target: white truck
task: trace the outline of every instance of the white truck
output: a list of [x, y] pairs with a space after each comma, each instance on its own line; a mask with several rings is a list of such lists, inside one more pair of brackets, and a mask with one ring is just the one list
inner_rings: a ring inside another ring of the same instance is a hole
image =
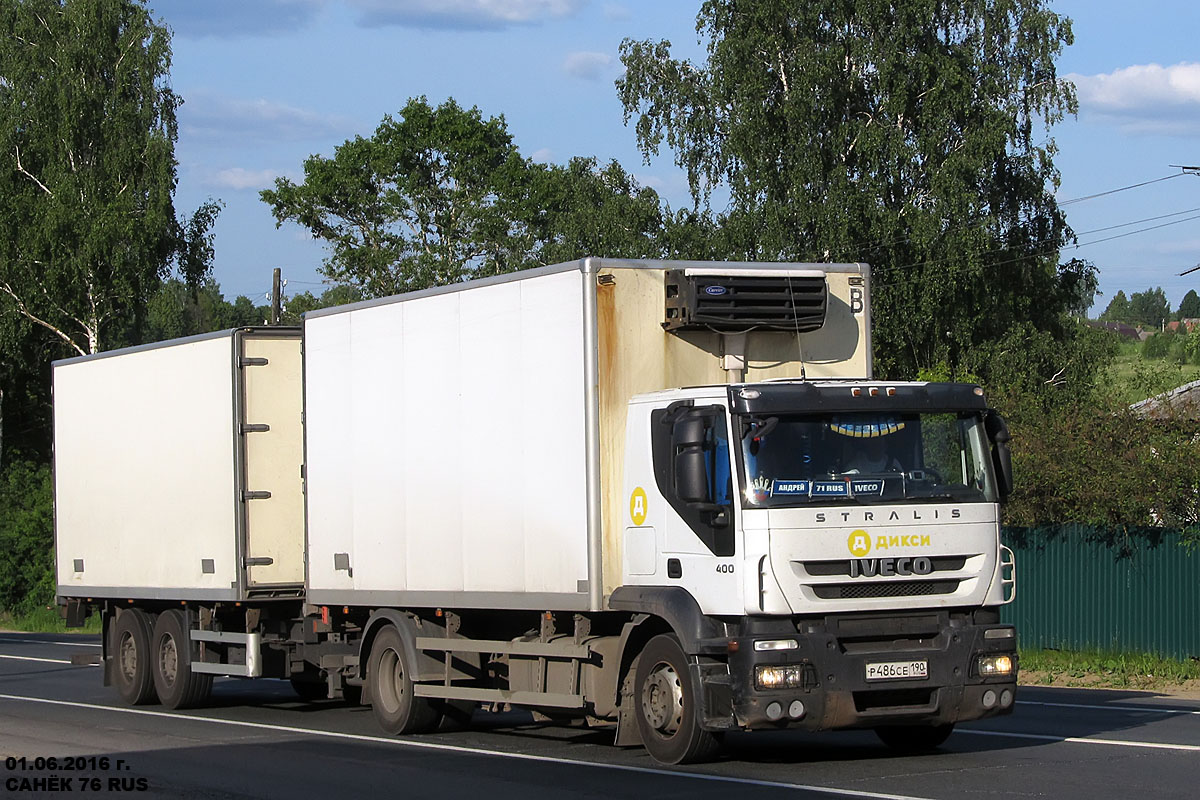
[[70, 624], [102, 614], [104, 678], [128, 703], [203, 704], [217, 675], [290, 679], [300, 694], [369, 703], [383, 729], [397, 734], [430, 731], [446, 715], [512, 708], [614, 728], [617, 745], [641, 744], [661, 763], [695, 762], [713, 756], [725, 731], [872, 728], [894, 748], [923, 749], [940, 745], [956, 722], [1010, 713], [1016, 686], [1016, 632], [998, 614], [1016, 590], [1011, 553], [999, 543], [999, 503], [1011, 487], [1007, 429], [974, 385], [884, 381], [872, 378], [869, 271], [866, 265], [587, 260], [309, 313], [300, 328], [245, 328], [54, 363], [57, 590]]

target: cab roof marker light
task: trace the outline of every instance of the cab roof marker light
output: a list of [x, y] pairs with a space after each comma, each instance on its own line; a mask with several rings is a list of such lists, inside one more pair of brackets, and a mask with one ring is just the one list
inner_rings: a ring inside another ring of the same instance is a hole
[[777, 639], [775, 640], [761, 640], [755, 641], [754, 646], [755, 651], [777, 651], [798, 649], [798, 642], [794, 639]]
[[852, 396], [857, 397], [862, 396], [862, 391], [861, 387], [852, 387], [851, 392]]
[[877, 387], [870, 387], [869, 392], [870, 396], [875, 397], [879, 396], [881, 390]]
[[897, 391], [895, 387], [887, 387], [886, 391], [886, 395], [890, 397], [891, 396], [895, 396]]
[[976, 386], [973, 391], [976, 396], [982, 397], [984, 394], [982, 387]]

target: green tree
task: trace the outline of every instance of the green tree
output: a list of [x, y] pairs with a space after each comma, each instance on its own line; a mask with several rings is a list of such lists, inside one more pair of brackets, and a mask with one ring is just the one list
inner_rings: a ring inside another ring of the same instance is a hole
[[1185, 295], [1180, 303], [1176, 316], [1180, 320], [1200, 317], [1200, 297], [1194, 289], [1190, 289]]
[[365, 299], [362, 289], [352, 286], [332, 286], [327, 289], [318, 297], [307, 291], [289, 298], [285, 298], [284, 309], [281, 315], [281, 323], [287, 325], [299, 325], [303, 314], [315, 310], [353, 303]]
[[640, 186], [616, 161], [602, 167], [592, 158], [575, 158], [565, 166], [535, 164], [521, 156], [502, 118], [484, 119], [478, 109], [463, 110], [452, 99], [433, 109], [421, 98], [410, 100], [397, 119], [386, 117], [371, 138], [357, 137], [338, 146], [332, 158], [313, 156], [304, 162], [305, 181], [299, 185], [283, 178], [260, 196], [270, 205], [278, 224], [294, 220], [328, 243], [333, 251], [321, 271], [335, 283], [359, 288], [371, 298], [592, 255], [626, 257], [659, 255], [661, 245], [655, 239], [663, 224], [658, 196], [653, 190]]
[[1129, 299], [1129, 322], [1147, 327], [1161, 329], [1170, 315], [1169, 303], [1161, 287], [1156, 287], [1142, 292], [1134, 292]]
[[536, 239], [536, 261], [544, 264], [559, 263], [589, 255], [623, 258], [660, 257], [662, 245], [659, 241], [663, 226], [663, 213], [658, 194], [648, 187], [643, 187], [615, 160], [601, 168], [595, 158], [572, 158], [565, 167], [529, 165], [534, 187], [529, 211]]
[[68, 352], [84, 355], [137, 335], [145, 303], [176, 260], [193, 283], [207, 271], [211, 252], [206, 235], [216, 214], [216, 204], [208, 203], [182, 223], [174, 212], [176, 112], [179, 101], [167, 82], [170, 54], [168, 30], [153, 23], [146, 8], [133, 0], [3, 0], [0, 11], [0, 101], [0, 216], [8, 233], [0, 244], [0, 314], [18, 316], [52, 336]]
[[1100, 321], [1130, 323], [1132, 320], [1132, 316], [1129, 298], [1126, 295], [1123, 290], [1118, 290], [1118, 292], [1113, 296], [1105, 310], [1100, 317]]
[[53, 601], [55, 589], [53, 555], [53, 510], [50, 467], [19, 460], [7, 467], [0, 475], [0, 608], [24, 612], [37, 605]]
[[698, 15], [697, 30], [709, 42], [705, 64], [673, 59], [669, 42], [625, 41], [621, 47], [626, 73], [616, 86], [647, 159], [665, 143], [688, 175], [695, 207], [706, 206], [712, 190], [721, 185], [731, 194], [730, 208], [718, 218], [726, 256], [872, 262], [877, 366], [883, 374], [904, 374], [943, 362], [955, 365], [982, 342], [996, 341], [1022, 319], [1061, 336], [1062, 314], [1078, 299], [1077, 283], [1060, 275], [1056, 255], [1070, 232], [1051, 192], [1058, 179], [1045, 129], [1076, 108], [1073, 88], [1056, 75], [1055, 58], [1072, 39], [1069, 21], [1048, 10], [1042, 0], [939, 2], [935, 0], [790, 0], [772, 3], [707, 0]]
[[338, 146], [332, 159], [314, 155], [304, 162], [305, 181], [298, 185], [285, 178], [277, 179], [275, 188], [260, 193], [280, 224], [294, 220], [331, 245], [332, 253], [322, 268], [325, 275], [335, 281], [361, 287], [371, 296], [382, 296], [526, 267], [527, 231], [513, 226], [510, 208], [524, 199], [526, 188], [520, 185], [527, 171], [501, 117], [484, 120], [478, 109], [464, 110], [452, 100], [432, 109], [423, 97], [409, 101], [397, 119], [387, 115], [370, 139], [357, 137]]

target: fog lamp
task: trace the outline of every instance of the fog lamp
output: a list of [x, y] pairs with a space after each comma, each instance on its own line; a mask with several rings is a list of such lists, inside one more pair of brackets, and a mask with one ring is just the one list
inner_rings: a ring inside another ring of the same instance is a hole
[[757, 665], [755, 672], [755, 683], [757, 688], [761, 690], [792, 688], [802, 688], [804, 677], [802, 665]]

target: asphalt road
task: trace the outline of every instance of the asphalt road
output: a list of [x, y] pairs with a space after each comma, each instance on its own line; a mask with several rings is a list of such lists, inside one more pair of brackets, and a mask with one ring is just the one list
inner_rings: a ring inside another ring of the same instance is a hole
[[369, 709], [335, 702], [301, 703], [285, 681], [223, 679], [215, 684], [211, 708], [182, 712], [121, 706], [113, 689], [103, 688], [98, 667], [72, 665], [71, 655], [99, 653], [98, 637], [0, 633], [0, 798], [118, 796], [239, 799], [379, 796], [409, 798], [475, 796], [530, 799], [634, 797], [674, 798], [847, 797], [931, 798], [996, 797], [1095, 798], [1117, 797], [1194, 798], [1200, 795], [1200, 703], [1139, 692], [1021, 688], [1013, 716], [960, 727], [938, 753], [915, 757], [895, 756], [868, 731], [827, 734], [757, 733], [729, 735], [725, 757], [711, 765], [675, 769], [659, 767], [641, 750], [611, 747], [611, 733], [532, 723], [527, 716], [477, 714], [471, 729], [404, 738], [381, 735]]

